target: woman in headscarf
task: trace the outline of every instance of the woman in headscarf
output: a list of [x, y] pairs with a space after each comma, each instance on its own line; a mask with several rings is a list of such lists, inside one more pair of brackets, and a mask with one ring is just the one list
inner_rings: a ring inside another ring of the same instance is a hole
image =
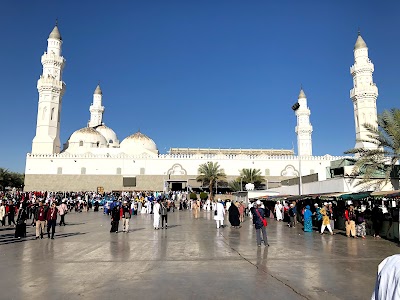
[[304, 212], [304, 216], [303, 214], [304, 220], [304, 232], [311, 232], [313, 231], [312, 220], [312, 213], [309, 205], [306, 205]]
[[229, 207], [228, 212], [229, 210], [229, 221], [232, 227], [235, 228], [239, 228], [240, 226], [240, 217], [239, 210], [236, 204], [238, 203], [234, 203]]

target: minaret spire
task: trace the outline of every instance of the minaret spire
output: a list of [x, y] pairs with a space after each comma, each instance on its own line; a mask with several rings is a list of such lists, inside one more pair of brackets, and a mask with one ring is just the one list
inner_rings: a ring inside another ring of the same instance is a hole
[[304, 91], [302, 85], [298, 98], [298, 105], [295, 111], [297, 118], [297, 125], [295, 131], [297, 135], [298, 153], [299, 156], [312, 156], [312, 139], [311, 137], [313, 129], [310, 120], [310, 116], [311, 112], [307, 105], [307, 99]]
[[103, 121], [103, 114], [105, 109], [103, 105], [102, 104], [102, 91], [99, 83], [96, 88], [93, 95], [93, 102], [89, 109], [90, 111], [90, 120], [88, 124], [89, 127], [95, 127], [101, 125]]
[[356, 143], [355, 148], [373, 149], [377, 149], [377, 145], [369, 142], [363, 142], [360, 140], [368, 140], [369, 133], [364, 126], [365, 122], [377, 127], [377, 113], [376, 102], [378, 95], [378, 89], [373, 81], [374, 66], [369, 58], [367, 45], [359, 33], [354, 49], [354, 59], [355, 61], [353, 65], [350, 69], [350, 72], [353, 78], [353, 89], [350, 90], [350, 97], [353, 103], [356, 135]]
[[65, 59], [61, 56], [62, 40], [57, 25], [56, 25], [50, 34], [48, 40], [47, 52], [43, 53], [41, 60], [43, 67], [43, 71], [37, 83], [37, 88], [39, 93], [39, 97], [37, 121], [36, 134], [33, 140], [32, 147], [32, 153], [43, 154], [52, 154], [60, 152], [60, 121], [62, 97], [65, 91], [65, 84], [62, 80], [62, 74], [65, 63]]

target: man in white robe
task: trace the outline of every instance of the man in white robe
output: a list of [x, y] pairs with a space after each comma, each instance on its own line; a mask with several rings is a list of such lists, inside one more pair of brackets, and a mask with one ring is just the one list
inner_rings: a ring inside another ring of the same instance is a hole
[[277, 201], [277, 204], [276, 202], [274, 210], [276, 217], [277, 221], [282, 221], [283, 219], [283, 212], [282, 214], [283, 207], [281, 203], [280, 205], [280, 201]]
[[160, 211], [161, 207], [158, 201], [154, 201], [153, 210], [153, 217], [154, 215], [153, 223], [154, 229], [159, 229], [160, 217]]
[[371, 300], [400, 299], [400, 254], [396, 254], [388, 257], [381, 262], [378, 267], [378, 272], [376, 282], [375, 289], [372, 295]]
[[216, 222], [217, 228], [223, 227], [223, 223], [225, 214], [225, 209], [221, 201], [221, 199], [218, 199], [218, 203], [216, 205], [216, 213], [214, 213], [214, 219]]

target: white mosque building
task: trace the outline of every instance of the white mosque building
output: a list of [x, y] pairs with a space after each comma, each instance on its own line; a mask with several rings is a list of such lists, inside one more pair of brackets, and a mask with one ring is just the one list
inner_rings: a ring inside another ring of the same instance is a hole
[[[99, 84], [95, 89], [90, 107], [90, 119], [86, 127], [76, 130], [61, 148], [60, 133], [60, 123], [62, 99], [66, 86], [62, 79], [65, 60], [62, 54], [62, 37], [56, 24], [48, 38], [47, 50], [42, 56], [43, 71], [37, 83], [37, 87], [39, 95], [36, 134], [32, 143], [32, 151], [26, 156], [25, 181], [25, 190], [74, 191], [92, 191], [100, 189], [106, 191], [149, 190], [161, 191], [167, 188], [179, 190], [197, 186], [198, 166], [209, 161], [218, 163], [227, 175], [227, 180], [232, 180], [240, 176], [239, 170], [246, 168], [260, 169], [265, 179], [266, 187], [272, 187], [282, 180], [299, 176], [317, 174], [319, 181], [327, 179], [331, 162], [344, 158], [329, 156], [312, 156], [312, 134], [313, 128], [310, 122], [310, 111], [304, 91], [301, 89], [294, 109], [297, 120], [295, 131], [297, 135], [298, 155], [289, 149], [223, 149], [171, 148], [168, 154], [160, 154], [154, 141], [143, 133], [136, 132], [120, 141], [114, 131], [103, 123], [104, 108], [103, 103], [103, 93]], [[356, 139], [366, 138], [367, 134], [361, 125], [367, 122], [377, 122], [376, 102], [378, 91], [372, 77], [374, 67], [368, 56], [368, 47], [359, 34], [354, 49], [355, 64], [350, 68], [354, 81], [354, 87], [350, 92], [354, 107]], [[362, 144], [357, 143], [356, 147], [372, 148], [373, 144]]]

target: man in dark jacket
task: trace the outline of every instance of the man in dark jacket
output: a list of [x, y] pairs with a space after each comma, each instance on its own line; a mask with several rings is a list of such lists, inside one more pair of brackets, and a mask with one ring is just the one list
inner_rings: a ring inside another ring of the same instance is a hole
[[253, 223], [255, 227], [256, 230], [257, 244], [259, 248], [261, 245], [261, 232], [262, 232], [264, 244], [265, 246], [269, 246], [268, 242], [267, 237], [266, 229], [264, 225], [263, 220], [265, 218], [265, 214], [264, 209], [260, 207], [262, 204], [260, 200], [256, 200], [256, 207], [252, 210], [253, 216]]
[[164, 227], [164, 220], [165, 222], [165, 229], [167, 229], [168, 215], [168, 206], [165, 199], [160, 203], [161, 205], [161, 209], [160, 207], [161, 212], [161, 216], [162, 230]]
[[47, 211], [47, 230], [48, 238], [50, 238], [50, 228], [52, 232], [51, 236], [51, 239], [54, 239], [55, 229], [56, 224], [57, 220], [57, 215], [58, 209], [56, 208], [56, 204], [54, 201], [51, 205], [51, 206]]

